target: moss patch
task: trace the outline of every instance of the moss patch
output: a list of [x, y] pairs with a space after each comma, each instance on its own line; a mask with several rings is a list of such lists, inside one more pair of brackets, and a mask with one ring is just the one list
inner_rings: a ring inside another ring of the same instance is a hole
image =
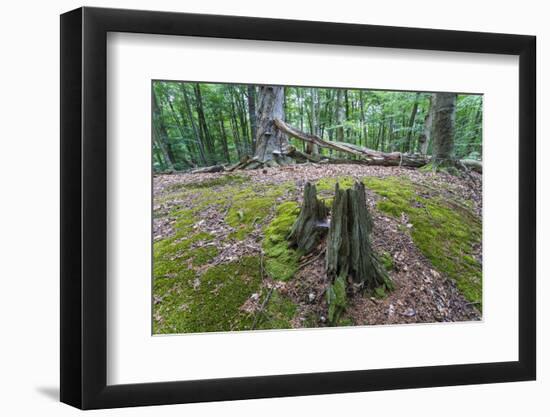
[[287, 237], [293, 224], [297, 218], [299, 211], [299, 207], [297, 203], [293, 202], [286, 202], [277, 207], [275, 218], [271, 222], [264, 230], [264, 237], [262, 245], [265, 255], [265, 268], [268, 274], [275, 280], [287, 280], [293, 277], [297, 270], [300, 254], [296, 251], [288, 247]]
[[402, 212], [407, 215], [412, 226], [410, 233], [416, 245], [432, 263], [436, 269], [454, 279], [466, 299], [472, 302], [481, 303], [482, 297], [482, 266], [473, 257], [474, 252], [473, 247], [481, 242], [482, 230], [480, 221], [473, 214], [463, 209], [457, 211], [455, 206], [449, 205], [444, 198], [435, 197], [425, 198], [418, 195], [415, 185], [406, 178], [389, 177], [383, 179], [371, 177], [364, 179], [366, 186], [383, 197], [377, 204], [378, 210], [400, 219]]
[[394, 264], [393, 259], [390, 253], [386, 252], [383, 252], [379, 257], [379, 258], [387, 271], [392, 271], [394, 268]]
[[[291, 328], [291, 321], [295, 314], [298, 306], [289, 298], [280, 294], [278, 291], [274, 290], [272, 293], [265, 310], [261, 314], [257, 322], [256, 329], [286, 329]], [[266, 295], [266, 291], [264, 291], [264, 298]]]
[[270, 213], [277, 199], [284, 194], [284, 192], [291, 189], [291, 185], [288, 182], [280, 186], [265, 186], [253, 188], [245, 188], [234, 194], [232, 197], [233, 202], [225, 218], [226, 223], [237, 229], [228, 236], [240, 240], [244, 240], [248, 234], [252, 231], [257, 223], [261, 223]]
[[250, 329], [253, 317], [249, 314], [240, 310], [241, 305], [254, 293], [258, 291], [260, 286], [259, 261], [256, 257], [247, 257], [239, 261], [212, 267], [200, 276], [189, 270], [183, 272], [175, 279], [170, 282], [165, 279], [155, 280], [154, 293], [161, 300], [155, 307], [154, 333], [176, 333], [226, 331]]
[[246, 176], [231, 174], [221, 176], [194, 183], [189, 183], [185, 185], [185, 188], [192, 189], [196, 189], [216, 187], [222, 186], [231, 185], [241, 184], [249, 180]]
[[330, 178], [323, 178], [317, 181], [316, 185], [317, 191], [329, 191], [333, 193], [335, 188], [336, 183], [338, 183], [341, 189], [345, 189], [353, 187], [354, 182], [353, 178], [349, 176], [340, 176], [342, 177]]

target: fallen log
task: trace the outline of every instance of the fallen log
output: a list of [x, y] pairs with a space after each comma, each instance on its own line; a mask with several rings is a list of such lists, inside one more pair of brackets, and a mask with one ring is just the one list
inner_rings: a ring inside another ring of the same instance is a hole
[[469, 159], [463, 159], [459, 161], [463, 164], [463, 165], [472, 170], [476, 172], [481, 174], [482, 172], [482, 162], [477, 160]]
[[431, 160], [427, 156], [416, 154], [406, 154], [398, 152], [385, 153], [356, 145], [342, 142], [327, 141], [317, 136], [303, 132], [287, 124], [279, 119], [275, 119], [274, 122], [278, 129], [290, 136], [294, 137], [300, 140], [326, 148], [356, 156], [362, 163], [369, 165], [396, 166], [421, 167], [427, 164]]
[[190, 171], [190, 172], [194, 174], [199, 173], [215, 173], [224, 171], [225, 169], [223, 165], [212, 165], [214, 166], [210, 166], [199, 168], [194, 169]]

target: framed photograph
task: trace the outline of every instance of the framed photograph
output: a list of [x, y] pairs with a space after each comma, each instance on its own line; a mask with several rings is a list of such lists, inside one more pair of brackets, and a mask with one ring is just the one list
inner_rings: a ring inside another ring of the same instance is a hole
[[531, 36], [85, 7], [61, 15], [61, 402], [88, 409], [534, 380], [536, 375], [535, 258], [536, 235], [535, 154], [535, 37]]

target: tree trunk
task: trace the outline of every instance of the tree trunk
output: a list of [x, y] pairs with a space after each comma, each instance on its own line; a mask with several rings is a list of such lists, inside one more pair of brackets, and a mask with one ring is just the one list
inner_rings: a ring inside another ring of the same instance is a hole
[[153, 94], [153, 122], [155, 128], [154, 131], [157, 137], [157, 143], [158, 143], [165, 160], [165, 163], [168, 170], [173, 170], [175, 160], [171, 146], [168, 140], [168, 135], [164, 121], [160, 112], [160, 108], [158, 104], [158, 100], [156, 94]]
[[284, 156], [288, 145], [288, 140], [284, 132], [274, 126], [274, 119], [284, 120], [283, 100], [284, 96], [284, 87], [268, 86], [260, 86], [257, 126], [256, 147], [254, 160], [263, 164], [270, 165], [274, 165], [285, 164], [291, 162], [288, 158]]
[[435, 93], [433, 105], [434, 109], [433, 118], [433, 143], [432, 162], [435, 168], [449, 166], [455, 166], [456, 162], [454, 156], [454, 135], [455, 115], [456, 99], [457, 95], [454, 93]]
[[256, 135], [257, 131], [256, 124], [256, 87], [252, 85], [248, 85], [247, 90], [247, 95], [249, 118], [250, 122], [251, 136], [253, 142], [252, 145], [252, 150], [255, 151], [256, 145]]
[[230, 157], [228, 145], [227, 134], [225, 130], [224, 120], [223, 113], [220, 108], [219, 113], [219, 121], [222, 144], [222, 147], [224, 154], [225, 159], [227, 163], [231, 163], [231, 159]]
[[433, 94], [429, 99], [429, 106], [428, 111], [425, 117], [424, 123], [424, 127], [423, 132], [419, 138], [418, 145], [418, 150], [422, 155], [426, 155], [430, 143], [431, 135], [433, 120]]
[[328, 226], [327, 218], [328, 214], [328, 209], [323, 202], [317, 199], [316, 187], [308, 182], [305, 186], [302, 207], [299, 215], [291, 230], [288, 238], [290, 246], [296, 248], [304, 254], [310, 253], [317, 245], [321, 239], [326, 233]]
[[[319, 101], [318, 90], [315, 88], [311, 88], [311, 132], [315, 135], [319, 135]], [[318, 155], [318, 148], [316, 144], [310, 143], [306, 143], [306, 153], [310, 155]]]
[[339, 89], [337, 92], [336, 111], [336, 126], [337, 124], [336, 133], [336, 140], [342, 142], [344, 141], [344, 128], [343, 126], [345, 114], [345, 109], [343, 103], [342, 104], [343, 98], [343, 90]]
[[345, 190], [340, 189], [337, 183], [331, 214], [331, 223], [327, 239], [326, 260], [326, 269], [328, 278], [333, 282], [339, 278], [347, 282], [348, 278], [365, 288], [371, 290], [381, 286], [385, 289], [391, 290], [393, 286], [385, 269], [372, 248], [370, 235], [372, 230], [373, 224], [366, 202], [364, 183], [356, 182], [352, 188]]
[[199, 82], [193, 85], [195, 94], [197, 108], [197, 112], [199, 123], [199, 130], [201, 137], [202, 141], [205, 145], [207, 152], [207, 160], [210, 162], [216, 162], [216, 156], [213, 142], [209, 132], [205, 117], [201, 91]]
[[189, 99], [184, 84], [180, 84], [182, 93], [184, 98], [184, 102], [187, 114], [192, 127], [199, 152], [200, 157], [202, 164], [206, 164], [206, 154], [202, 140], [200, 136], [199, 131], [195, 122]]
[[408, 125], [408, 129], [405, 144], [403, 149], [401, 150], [404, 152], [411, 152], [412, 147], [411, 146], [411, 141], [416, 115], [418, 108], [419, 93], [416, 93], [415, 98], [415, 100], [412, 109], [411, 114]]

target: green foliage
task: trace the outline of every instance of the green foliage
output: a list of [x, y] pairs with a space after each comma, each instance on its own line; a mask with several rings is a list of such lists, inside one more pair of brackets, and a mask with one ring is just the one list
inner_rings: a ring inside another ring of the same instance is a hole
[[347, 303], [346, 296], [346, 285], [344, 276], [338, 276], [334, 281], [334, 283], [329, 286], [327, 290], [328, 316], [329, 323], [332, 325], [337, 325], [339, 320], [340, 316], [346, 307]]
[[459, 289], [469, 301], [482, 304], [482, 265], [473, 258], [474, 246], [481, 242], [482, 231], [480, 220], [465, 206], [452, 205], [447, 199], [434, 196], [427, 198], [420, 196], [417, 187], [407, 179], [399, 177], [381, 178], [368, 177], [364, 179], [365, 185], [383, 198], [376, 203], [379, 210], [397, 218], [401, 218], [402, 212], [407, 215], [412, 226], [410, 232], [415, 244], [431, 262], [437, 270], [455, 280]]
[[265, 268], [267, 273], [275, 280], [287, 280], [293, 277], [298, 267], [299, 253], [288, 247], [287, 238], [293, 224], [297, 219], [299, 212], [299, 207], [297, 203], [293, 202], [286, 202], [278, 206], [275, 217], [271, 222], [264, 230], [264, 237], [262, 245], [265, 255]]

